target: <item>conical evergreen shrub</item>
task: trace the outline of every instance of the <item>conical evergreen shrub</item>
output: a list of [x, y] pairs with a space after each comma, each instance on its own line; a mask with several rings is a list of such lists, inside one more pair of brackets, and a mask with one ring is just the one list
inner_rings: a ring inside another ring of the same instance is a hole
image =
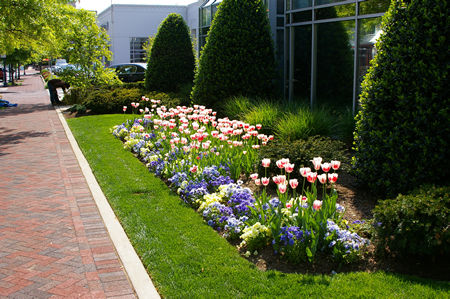
[[159, 27], [152, 46], [146, 73], [145, 84], [147, 90], [154, 90], [167, 92], [176, 91], [182, 86], [188, 83], [192, 83], [194, 76], [195, 61], [192, 44], [188, 27], [182, 17], [178, 14], [172, 13], [163, 21]]
[[275, 63], [273, 42], [271, 37], [270, 26], [265, 8], [261, 0], [224, 0], [220, 5], [211, 25], [207, 40], [200, 57], [199, 68], [194, 83], [192, 94], [192, 101], [215, 108], [220, 108], [224, 100], [234, 96], [263, 97], [267, 98], [274, 94]]
[[356, 120], [354, 167], [359, 180], [365, 183], [375, 192], [393, 196], [400, 192], [404, 192], [424, 183], [449, 183], [449, 172], [450, 104], [448, 94], [448, 41], [449, 33], [447, 0], [412, 0], [410, 1], [392, 1], [390, 8], [384, 17], [383, 26], [384, 33], [377, 44], [378, 53], [362, 85], [361, 108]]

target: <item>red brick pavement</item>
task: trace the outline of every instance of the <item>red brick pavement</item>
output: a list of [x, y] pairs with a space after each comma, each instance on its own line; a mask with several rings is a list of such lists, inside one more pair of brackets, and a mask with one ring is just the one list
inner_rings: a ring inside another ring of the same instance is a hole
[[0, 88], [3, 98], [19, 106], [0, 110], [0, 298], [135, 298], [134, 292], [122, 267], [65, 133], [56, 112], [50, 104], [48, 92], [43, 88], [43, 84], [38, 74], [23, 76], [23, 86]]

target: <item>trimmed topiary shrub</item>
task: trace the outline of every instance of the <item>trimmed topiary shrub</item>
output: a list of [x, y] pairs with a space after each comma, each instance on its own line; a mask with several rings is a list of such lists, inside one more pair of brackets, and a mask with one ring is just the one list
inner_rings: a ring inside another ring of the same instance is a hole
[[437, 255], [444, 256], [450, 254], [450, 187], [446, 187], [425, 186], [407, 195], [400, 195], [395, 199], [381, 201], [374, 210], [374, 218], [376, 237], [376, 243], [379, 250], [383, 251], [388, 250], [393, 253], [403, 256], [424, 256], [431, 257]]
[[147, 90], [155, 90], [167, 92], [172, 91], [177, 91], [183, 84], [192, 83], [194, 76], [195, 61], [192, 43], [190, 38], [189, 29], [182, 17], [178, 14], [172, 13], [162, 22], [154, 39], [151, 50], [151, 54], [149, 58], [145, 81]]
[[273, 42], [271, 36], [269, 21], [262, 0], [224, 0], [220, 5], [211, 25], [205, 45], [201, 54], [198, 72], [196, 76], [192, 96], [193, 102], [202, 104], [220, 111], [223, 101], [228, 98], [241, 95], [245, 96], [270, 98], [274, 94], [275, 63]]
[[448, 38], [449, 34], [447, 1], [429, 0], [413, 0], [411, 1], [393, 1], [383, 20], [383, 34], [377, 44], [378, 53], [362, 85], [361, 110], [357, 116], [354, 164], [357, 178], [368, 185], [374, 192], [395, 196], [399, 192], [404, 192], [412, 186], [449, 180], [450, 170], [448, 151], [450, 132], [450, 103], [448, 95]]

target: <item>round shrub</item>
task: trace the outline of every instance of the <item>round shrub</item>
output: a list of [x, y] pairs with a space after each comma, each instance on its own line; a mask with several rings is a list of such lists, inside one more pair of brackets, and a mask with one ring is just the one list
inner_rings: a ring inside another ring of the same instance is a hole
[[413, 192], [409, 195], [400, 195], [395, 199], [381, 201], [374, 209], [374, 218], [376, 237], [376, 244], [381, 251], [387, 249], [391, 252], [396, 253], [402, 256], [424, 256], [431, 257], [437, 255], [444, 256], [450, 254], [450, 231], [449, 227], [450, 219], [450, 187], [425, 186]]
[[448, 149], [450, 134], [450, 104], [448, 94], [448, 38], [449, 34], [447, 1], [429, 0], [413, 0], [409, 1], [393, 1], [383, 20], [383, 32], [377, 45], [378, 52], [362, 85], [361, 109], [357, 116], [354, 165], [358, 179], [368, 185], [375, 192], [382, 193], [392, 196], [405, 191], [412, 186], [448, 180], [450, 167], [449, 162]]
[[178, 14], [172, 13], [162, 22], [154, 39], [151, 50], [151, 54], [149, 58], [145, 81], [147, 90], [155, 90], [167, 92], [172, 91], [177, 91], [183, 84], [192, 83], [194, 76], [195, 61], [192, 43], [190, 38], [189, 29], [182, 17]]
[[135, 88], [129, 89], [120, 89], [106, 90], [108, 89], [96, 89], [92, 90], [90, 94], [82, 104], [93, 113], [97, 114], [116, 113], [122, 113], [122, 106], [129, 106], [129, 109], [131, 109], [130, 104], [132, 102], [139, 102], [142, 96], [141, 90]]
[[222, 101], [233, 96], [270, 97], [274, 92], [275, 66], [274, 49], [269, 22], [265, 8], [261, 0], [224, 0], [220, 5], [211, 25], [205, 45], [201, 54], [198, 72], [195, 79], [191, 98], [196, 102], [220, 110]]

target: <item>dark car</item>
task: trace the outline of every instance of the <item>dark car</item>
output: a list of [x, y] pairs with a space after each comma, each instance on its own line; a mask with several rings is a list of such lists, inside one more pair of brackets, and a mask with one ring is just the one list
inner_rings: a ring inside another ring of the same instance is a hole
[[109, 68], [115, 69], [116, 72], [119, 78], [122, 82], [132, 82], [143, 81], [145, 78], [145, 73], [147, 66], [145, 63], [121, 63], [123, 64], [118, 64], [110, 66]]

